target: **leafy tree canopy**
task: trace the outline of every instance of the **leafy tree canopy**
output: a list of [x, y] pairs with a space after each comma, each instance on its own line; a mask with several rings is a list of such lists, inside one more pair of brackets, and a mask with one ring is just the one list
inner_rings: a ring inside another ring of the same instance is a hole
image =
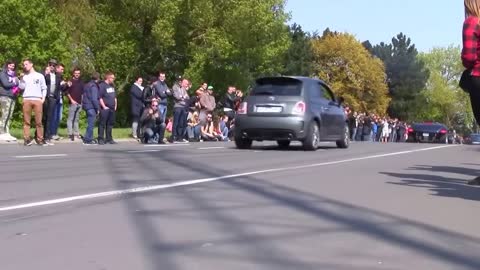
[[386, 77], [384, 65], [380, 59], [372, 57], [370, 54], [354, 36], [344, 33], [330, 33], [322, 37], [312, 41], [314, 60], [314, 73], [331, 85], [336, 94], [344, 97], [346, 101], [354, 110], [381, 114], [385, 114], [390, 100], [388, 93], [387, 85], [385, 81]]

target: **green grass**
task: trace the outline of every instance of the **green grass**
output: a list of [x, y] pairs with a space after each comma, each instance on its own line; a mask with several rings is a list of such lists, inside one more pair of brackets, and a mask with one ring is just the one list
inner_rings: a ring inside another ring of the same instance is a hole
[[[114, 139], [124, 139], [131, 138], [131, 128], [114, 128], [112, 134]], [[23, 129], [10, 129], [10, 134], [18, 139], [23, 139]], [[66, 138], [68, 137], [67, 130], [66, 128], [61, 128], [58, 130], [60, 138], [61, 137]], [[98, 130], [97, 126], [94, 130], [94, 137], [96, 137], [98, 133], [97, 134]], [[168, 138], [171, 134], [167, 131], [165, 133], [165, 138]], [[35, 129], [31, 129], [31, 136], [33, 136], [35, 132]], [[80, 129], [81, 134], [83, 135], [85, 131], [84, 129]]]

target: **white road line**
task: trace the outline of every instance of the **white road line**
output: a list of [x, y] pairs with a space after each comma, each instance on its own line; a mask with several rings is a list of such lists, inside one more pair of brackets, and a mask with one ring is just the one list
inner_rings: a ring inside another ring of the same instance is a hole
[[14, 156], [14, 158], [20, 159], [35, 158], [52, 157], [64, 157], [68, 155], [66, 154], [52, 154], [50, 155], [34, 155], [18, 156]]
[[169, 147], [184, 146], [188, 146], [191, 144], [185, 143], [179, 143], [177, 144], [147, 144], [143, 146], [146, 147]]
[[385, 154], [381, 154], [355, 158], [326, 162], [304, 165], [288, 167], [268, 169], [256, 171], [234, 174], [216, 177], [192, 180], [184, 181], [168, 184], [147, 186], [143, 187], [103, 192], [56, 199], [35, 202], [8, 206], [0, 207], [0, 212], [22, 209], [50, 205], [65, 203], [75, 201], [87, 200], [97, 198], [125, 195], [126, 194], [141, 193], [151, 191], [198, 184], [223, 180], [247, 176], [279, 172], [297, 170], [332, 165], [366, 160], [380, 158], [402, 155], [440, 149], [451, 147], [455, 147], [455, 145], [448, 145], [446, 146], [440, 146], [397, 152]]
[[139, 150], [127, 151], [127, 153], [144, 153], [155, 152], [159, 152], [163, 150], [157, 149], [152, 149], [150, 150]]
[[227, 147], [203, 147], [201, 148], [196, 148], [199, 150], [203, 150], [218, 149], [224, 149]]

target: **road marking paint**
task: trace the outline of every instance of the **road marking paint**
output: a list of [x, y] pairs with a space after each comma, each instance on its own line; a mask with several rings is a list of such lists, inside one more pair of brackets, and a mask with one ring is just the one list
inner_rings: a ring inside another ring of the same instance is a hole
[[177, 144], [147, 144], [143, 146], [146, 147], [167, 147], [184, 146], [188, 146], [191, 144], [185, 143], [179, 143]]
[[139, 150], [127, 151], [127, 153], [144, 153], [155, 152], [159, 152], [163, 150], [157, 149], [152, 149], [150, 150]]
[[14, 158], [21, 159], [31, 158], [35, 158], [52, 157], [64, 157], [68, 155], [66, 154], [53, 154], [49, 155], [32, 155], [18, 156], [14, 156]]
[[183, 181], [169, 184], [147, 186], [128, 189], [110, 191], [62, 198], [22, 204], [0, 207], [0, 212], [50, 205], [51, 205], [84, 200], [114, 196], [119, 196], [129, 194], [140, 193], [171, 188], [199, 184], [235, 178], [262, 174], [296, 170], [333, 165], [352, 162], [395, 156], [434, 150], [451, 147], [455, 147], [455, 145], [449, 145], [445, 146], [441, 146], [433, 147], [397, 152], [360, 157], [334, 161], [288, 167], [267, 169], [263, 170], [248, 172], [201, 179]]
[[201, 148], [196, 148], [199, 150], [203, 150], [218, 149], [224, 149], [227, 147], [203, 147]]

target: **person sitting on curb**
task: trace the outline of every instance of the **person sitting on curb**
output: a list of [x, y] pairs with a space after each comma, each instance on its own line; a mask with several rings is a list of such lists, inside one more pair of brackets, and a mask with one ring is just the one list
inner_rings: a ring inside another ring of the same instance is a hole
[[222, 136], [221, 135], [217, 133], [213, 119], [212, 114], [208, 114], [206, 123], [202, 127], [202, 139], [205, 141], [218, 141], [222, 140]]
[[188, 138], [190, 142], [196, 142], [200, 141], [201, 131], [201, 127], [202, 127], [200, 123], [199, 114], [196, 112], [195, 111], [192, 115], [192, 117], [188, 120], [187, 127]]

